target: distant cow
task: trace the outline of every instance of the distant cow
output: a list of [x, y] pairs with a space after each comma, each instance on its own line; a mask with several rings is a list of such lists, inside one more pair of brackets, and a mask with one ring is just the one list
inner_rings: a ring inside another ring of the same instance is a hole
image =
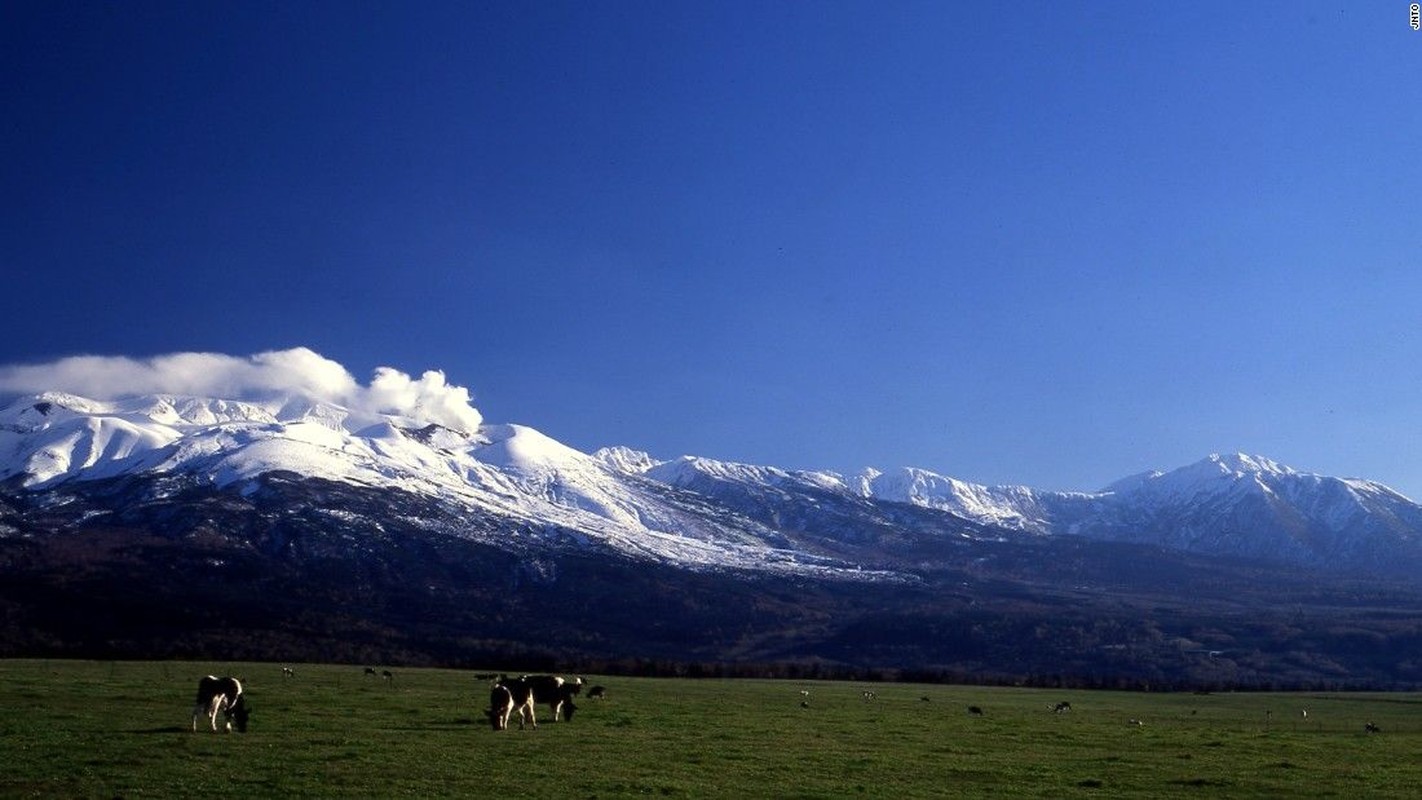
[[1365, 731], [1368, 733], [1379, 733], [1382, 729], [1374, 723], [1370, 721], [1365, 726]]
[[606, 695], [606, 688], [601, 685], [594, 685], [588, 690], [587, 697], [590, 699], [605, 699]]
[[560, 713], [564, 721], [570, 721], [577, 707], [571, 699], [582, 691], [582, 678], [576, 678], [572, 681], [566, 681], [561, 676], [545, 675], [525, 675], [520, 679], [528, 682], [532, 689], [535, 704], [549, 704], [553, 721], [558, 721]]
[[1055, 713], [1061, 713], [1071, 711], [1072, 707], [1069, 701], [1063, 701], [1055, 704], [1053, 708]]
[[291, 667], [283, 666], [282, 669], [282, 678], [294, 678], [294, 671]]
[[524, 678], [512, 679], [504, 676], [491, 688], [490, 707], [485, 712], [494, 730], [503, 730], [507, 728], [508, 720], [516, 709], [519, 714], [519, 727], [522, 731], [529, 723], [536, 731], [537, 723], [534, 708], [535, 701], [532, 685]]
[[968, 714], [975, 716], [982, 716], [984, 713], [982, 708], [975, 705], [971, 705], [967, 707]]
[[250, 712], [245, 702], [240, 681], [231, 677], [218, 677], [209, 675], [200, 679], [192, 715], [192, 730], [196, 733], [199, 716], [207, 715], [212, 731], [217, 732], [216, 718], [220, 711], [225, 717], [225, 730], [229, 732], [235, 728], [239, 732], [246, 732]]
[[393, 681], [394, 675], [390, 670], [382, 670], [381, 673], [382, 678], [386, 681], [389, 682]]
[[368, 667], [364, 669], [364, 675], [370, 677], [374, 677], [377, 675], [377, 671], [373, 667]]

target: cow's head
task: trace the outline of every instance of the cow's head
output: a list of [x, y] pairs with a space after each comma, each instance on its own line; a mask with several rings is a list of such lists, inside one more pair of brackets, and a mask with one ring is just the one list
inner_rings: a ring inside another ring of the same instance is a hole
[[250, 710], [243, 698], [239, 696], [238, 700], [227, 713], [229, 724], [232, 727], [238, 732], [245, 733], [247, 729]]
[[506, 723], [501, 713], [494, 709], [490, 708], [484, 710], [484, 714], [489, 720], [494, 731], [503, 730]]
[[577, 707], [573, 702], [570, 695], [570, 697], [566, 698], [561, 708], [563, 716], [565, 721], [570, 721]]

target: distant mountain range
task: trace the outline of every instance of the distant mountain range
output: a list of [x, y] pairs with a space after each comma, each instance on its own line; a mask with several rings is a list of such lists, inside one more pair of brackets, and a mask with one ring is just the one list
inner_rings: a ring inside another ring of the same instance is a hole
[[[667, 461], [621, 446], [583, 454], [523, 425], [483, 425], [468, 431], [287, 396], [259, 402], [165, 395], [103, 401], [52, 392], [14, 399], [0, 413], [0, 577], [8, 577], [0, 641], [8, 652], [142, 650], [158, 636], [144, 625], [187, 633], [190, 647], [209, 653], [244, 605], [241, 586], [266, 587], [266, 601], [327, 634], [311, 639], [353, 647], [447, 659], [451, 653], [521, 647], [516, 619], [541, 601], [583, 604], [578, 614], [530, 625], [550, 650], [714, 660], [811, 658], [840, 663], [938, 664], [966, 670], [1003, 670], [981, 643], [969, 658], [943, 642], [972, 640], [970, 632], [899, 642], [896, 628], [918, 617], [926, 630], [997, 607], [997, 624], [1070, 597], [1087, 609], [1147, 596], [1170, 607], [1208, 606], [1209, 626], [1181, 624], [1176, 651], [1216, 650], [1199, 631], [1221, 627], [1229, 603], [1302, 605], [1318, 575], [1327, 576], [1327, 617], [1356, 602], [1360, 585], [1396, 586], [1406, 607], [1422, 563], [1422, 507], [1379, 483], [1301, 473], [1254, 455], [1214, 455], [1177, 470], [1134, 475], [1095, 493], [1047, 492], [1020, 486], [986, 487], [912, 468], [847, 475], [738, 464], [688, 456]], [[61, 609], [104, 592], [124, 597], [110, 609], [146, 609], [163, 593], [170, 624], [109, 619], [109, 641]], [[248, 652], [284, 653], [303, 644], [288, 623], [241, 622]], [[1064, 662], [1058, 656], [1027, 659], [995, 634], [994, 645], [1017, 670]], [[387, 632], [353, 645], [348, 633], [363, 627]], [[1368, 679], [1402, 680], [1397, 670], [1372, 666]], [[887, 616], [876, 631], [860, 630], [875, 608]], [[1101, 650], [1084, 663], [1116, 659], [1117, 651]], [[1133, 627], [1151, 622], [1120, 611]], [[1315, 664], [1299, 675], [1331, 674]], [[490, 616], [466, 608], [477, 600]]]
[[[1334, 569], [1407, 573], [1422, 561], [1422, 507], [1380, 483], [1301, 473], [1261, 457], [1220, 454], [1169, 472], [1149, 472], [1123, 479], [1097, 493], [1047, 492], [1021, 486], [987, 487], [913, 468], [845, 475], [730, 463], [689, 456], [666, 461], [621, 446], [583, 454], [523, 425], [485, 425], [468, 432], [386, 415], [356, 415], [341, 407], [282, 397], [263, 404], [209, 398], [151, 396], [106, 403], [56, 392], [19, 399], [0, 412], [0, 480], [30, 492], [71, 491], [85, 482], [122, 477], [176, 477], [220, 489], [243, 486], [264, 473], [282, 473], [406, 492], [515, 523], [579, 531], [587, 545], [683, 567], [717, 567], [834, 574], [860, 579], [877, 577], [848, 546], [868, 530], [896, 503], [940, 513], [938, 535], [998, 538], [1069, 535]], [[870, 548], [870, 560], [882, 563], [886, 557]]]

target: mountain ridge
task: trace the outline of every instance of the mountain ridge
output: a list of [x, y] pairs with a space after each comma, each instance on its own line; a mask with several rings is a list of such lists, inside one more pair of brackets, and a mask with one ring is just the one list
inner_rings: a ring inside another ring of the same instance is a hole
[[1422, 645], [1418, 506], [1378, 483], [1300, 473], [1258, 456], [1213, 456], [1177, 470], [1140, 474], [1097, 493], [1048, 492], [1019, 486], [986, 487], [912, 468], [845, 475], [686, 457], [664, 460], [624, 446], [583, 453], [524, 425], [465, 426], [284, 396], [248, 402], [162, 394], [107, 402], [48, 392], [19, 399], [0, 409], [0, 655], [258, 658], [454, 663], [551, 653], [566, 658], [833, 664], [847, 669], [890, 665], [957, 677], [1197, 685], [1422, 686], [1422, 662], [1394, 657]]
[[[0, 411], [0, 481], [13, 480], [30, 490], [124, 475], [185, 473], [222, 488], [276, 472], [414, 492], [518, 521], [579, 531], [625, 552], [703, 567], [751, 566], [779, 571], [829, 570], [862, 579], [865, 565], [898, 558], [875, 547], [858, 553], [818, 528], [831, 518], [850, 540], [895, 539], [893, 512], [877, 505], [911, 506], [940, 516], [916, 521], [920, 546], [942, 537], [1082, 536], [1094, 540], [1135, 542], [1215, 555], [1270, 559], [1312, 566], [1403, 572], [1422, 562], [1422, 507], [1380, 483], [1303, 473], [1261, 456], [1220, 453], [1172, 470], [1143, 472], [1117, 481], [1100, 492], [1054, 492], [1017, 485], [984, 486], [913, 467], [865, 470], [855, 475], [744, 464], [687, 455], [665, 461], [629, 447], [612, 447], [585, 454], [524, 425], [483, 423], [468, 432], [401, 415], [356, 411], [328, 402], [275, 394], [259, 402], [167, 394], [143, 395], [104, 402], [56, 391], [18, 398]], [[841, 561], [819, 562], [832, 550]]]

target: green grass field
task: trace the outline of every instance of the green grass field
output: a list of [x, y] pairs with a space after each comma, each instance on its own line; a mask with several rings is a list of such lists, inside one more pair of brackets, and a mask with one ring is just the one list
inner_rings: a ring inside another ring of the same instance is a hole
[[[574, 721], [495, 733], [482, 717], [488, 690], [467, 672], [399, 669], [392, 683], [365, 676], [358, 666], [296, 665], [296, 677], [283, 680], [280, 665], [0, 660], [0, 793], [7, 797], [494, 797], [605, 798], [631, 796], [702, 797], [1412, 797], [1422, 785], [1422, 697], [1410, 694], [1144, 694], [923, 685], [586, 677], [609, 688], [605, 701], [581, 699]], [[197, 679], [210, 672], [242, 676], [253, 712], [248, 734], [190, 733], [190, 706]], [[1065, 699], [1073, 711], [1055, 714], [1049, 706]], [[1366, 722], [1376, 722], [1381, 733], [1365, 733]], [[969, 704], [982, 707], [983, 716], [967, 714]]]

